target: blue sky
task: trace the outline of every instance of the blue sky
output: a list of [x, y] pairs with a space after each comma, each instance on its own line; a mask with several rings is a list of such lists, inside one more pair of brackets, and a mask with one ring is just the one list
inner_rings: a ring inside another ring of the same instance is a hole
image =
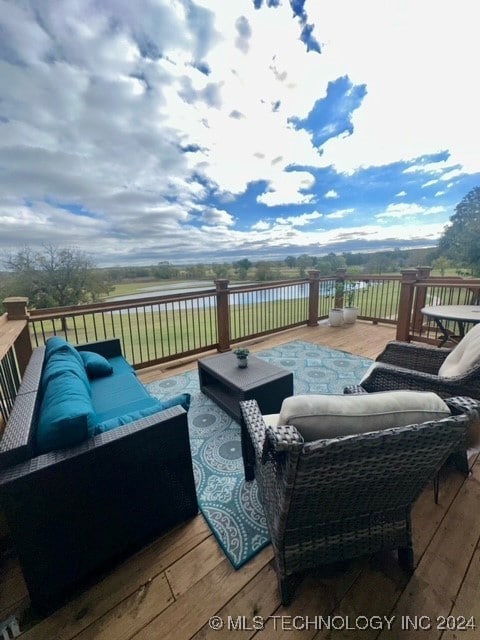
[[40, 248], [45, 243], [74, 246], [89, 252], [98, 264], [149, 264], [165, 260], [184, 262], [277, 258], [293, 255], [434, 245], [464, 194], [480, 183], [480, 97], [474, 72], [480, 53], [477, 31], [477, 3], [473, 0], [261, 0], [59, 0], [0, 0], [0, 253], [8, 253], [26, 244]]

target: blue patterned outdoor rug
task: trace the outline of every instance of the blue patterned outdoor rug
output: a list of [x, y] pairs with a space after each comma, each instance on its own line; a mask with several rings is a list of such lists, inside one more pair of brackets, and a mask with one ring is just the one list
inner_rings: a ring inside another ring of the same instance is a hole
[[[199, 507], [222, 548], [234, 567], [239, 568], [270, 542], [266, 521], [258, 498], [256, 481], [245, 483], [241, 451], [240, 426], [212, 401], [200, 392], [197, 370], [148, 384], [149, 391], [160, 399], [187, 391], [193, 396], [188, 418], [193, 464]], [[294, 373], [294, 394], [317, 393], [342, 393], [344, 386], [358, 382], [371, 364], [371, 360], [303, 341], [294, 341], [255, 354]]]

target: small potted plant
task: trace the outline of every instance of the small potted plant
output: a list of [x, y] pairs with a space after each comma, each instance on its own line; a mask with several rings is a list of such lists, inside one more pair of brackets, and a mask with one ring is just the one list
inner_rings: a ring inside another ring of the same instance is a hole
[[357, 282], [348, 282], [345, 288], [345, 294], [346, 304], [344, 307], [344, 323], [349, 324], [355, 323], [358, 313], [358, 307], [354, 306], [355, 300], [355, 295], [357, 287]]
[[238, 362], [238, 366], [241, 368], [246, 368], [248, 365], [248, 356], [250, 352], [248, 348], [236, 348], [233, 353], [236, 355]]
[[[344, 323], [343, 310], [342, 306], [335, 306], [329, 310], [329, 322], [330, 326], [336, 327], [340, 326]], [[345, 287], [344, 282], [337, 282], [335, 285], [335, 304], [342, 304], [344, 292]]]

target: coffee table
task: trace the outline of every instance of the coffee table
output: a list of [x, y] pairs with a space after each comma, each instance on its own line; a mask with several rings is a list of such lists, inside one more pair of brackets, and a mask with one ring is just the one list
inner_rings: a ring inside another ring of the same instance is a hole
[[256, 399], [263, 414], [278, 413], [284, 398], [293, 395], [293, 373], [259, 358], [253, 355], [249, 355], [247, 368], [238, 368], [237, 357], [231, 352], [227, 353], [208, 357], [198, 361], [198, 368], [200, 384], [200, 390], [222, 408], [235, 420], [241, 424], [242, 418], [239, 402], [245, 400]]
[[252, 355], [249, 356], [247, 369], [238, 367], [236, 356], [232, 352], [209, 357], [198, 361], [198, 367], [201, 391], [209, 397], [241, 425], [241, 444], [245, 475], [246, 481], [254, 479], [254, 456], [253, 447], [239, 407], [239, 401], [254, 399], [258, 402], [261, 413], [265, 415], [279, 412], [283, 401], [287, 397], [293, 395], [293, 373]]

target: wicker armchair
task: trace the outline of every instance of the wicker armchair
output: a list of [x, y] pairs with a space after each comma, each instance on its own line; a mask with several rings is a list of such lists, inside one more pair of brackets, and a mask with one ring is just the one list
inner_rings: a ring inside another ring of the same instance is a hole
[[429, 347], [398, 341], [389, 342], [384, 351], [377, 357], [375, 365], [359, 384], [367, 391], [371, 392], [402, 389], [407, 390], [433, 391], [444, 398], [455, 396], [467, 396], [480, 400], [480, 360], [462, 374], [448, 377], [439, 376], [438, 372], [448, 355], [452, 353], [453, 349]]
[[291, 603], [296, 584], [304, 571], [313, 567], [375, 553], [383, 549], [398, 549], [399, 563], [410, 573], [414, 568], [411, 525], [411, 507], [428, 482], [432, 479], [464, 435], [471, 418], [467, 415], [453, 416], [436, 421], [343, 437], [306, 442], [293, 425], [271, 427], [266, 425], [255, 400], [241, 402], [245, 431], [250, 441], [243, 451], [254, 453], [253, 467], [275, 554], [281, 599], [284, 605]]

